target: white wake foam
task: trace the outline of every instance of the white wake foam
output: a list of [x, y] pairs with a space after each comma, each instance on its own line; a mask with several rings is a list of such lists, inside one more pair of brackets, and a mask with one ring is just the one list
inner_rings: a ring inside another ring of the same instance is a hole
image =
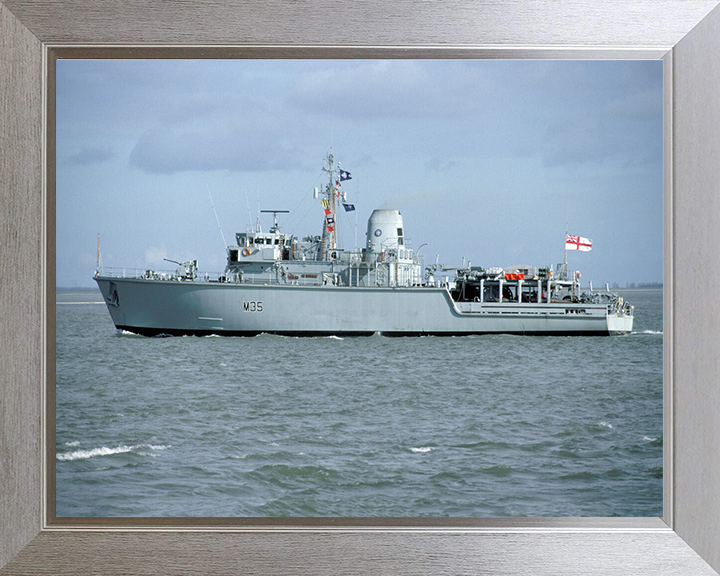
[[[95, 448], [87, 450], [81, 450], [60, 454], [56, 454], [56, 459], [60, 461], [68, 461], [86, 459], [102, 456], [106, 456], [131, 452], [143, 448], [148, 448], [153, 451], [166, 450], [170, 446], [145, 444], [132, 446], [122, 445], [114, 448], [106, 447]], [[77, 446], [80, 442], [75, 442], [66, 444], [70, 446]], [[140, 452], [139, 455], [153, 455]]]
[[91, 458], [99, 456], [105, 456], [109, 455], [129, 452], [133, 450], [134, 446], [127, 446], [123, 445], [115, 448], [103, 447], [86, 450], [80, 450], [64, 454], [57, 454], [56, 456], [57, 460], [65, 461]]

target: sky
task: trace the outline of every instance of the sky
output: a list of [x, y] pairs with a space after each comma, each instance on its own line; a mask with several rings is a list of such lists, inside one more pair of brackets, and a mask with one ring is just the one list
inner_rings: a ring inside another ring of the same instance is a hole
[[327, 182], [322, 166], [329, 151], [353, 177], [341, 187], [357, 211], [338, 214], [338, 241], [345, 250], [364, 246], [367, 219], [375, 208], [396, 208], [402, 213], [406, 237], [428, 264], [458, 265], [469, 262], [474, 266], [553, 265], [563, 261], [565, 232], [593, 240], [591, 252], [567, 252], [568, 269], [581, 271], [583, 286], [663, 281], [662, 61], [441, 60], [59, 60], [56, 81], [56, 286], [92, 287], [99, 239], [102, 264], [107, 268], [176, 270], [162, 259], [199, 261], [200, 272], [223, 272], [226, 244], [234, 243], [234, 233], [254, 226], [257, 218], [267, 231], [273, 219], [259, 210], [290, 210], [277, 218], [283, 231], [300, 237], [320, 234], [324, 213], [312, 190]]

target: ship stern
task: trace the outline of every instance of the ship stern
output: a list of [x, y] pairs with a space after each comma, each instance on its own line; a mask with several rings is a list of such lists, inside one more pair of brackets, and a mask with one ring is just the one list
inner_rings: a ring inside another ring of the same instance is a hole
[[608, 333], [612, 335], [618, 335], [630, 333], [632, 330], [634, 318], [632, 315], [626, 314], [619, 314], [615, 313], [613, 314], [608, 314], [607, 319], [607, 325]]

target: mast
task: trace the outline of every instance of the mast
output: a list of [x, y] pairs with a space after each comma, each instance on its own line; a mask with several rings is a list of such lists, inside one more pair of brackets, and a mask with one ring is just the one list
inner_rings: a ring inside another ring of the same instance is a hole
[[336, 249], [336, 223], [335, 219], [336, 209], [336, 197], [335, 188], [333, 181], [335, 171], [333, 168], [333, 155], [329, 152], [328, 159], [328, 168], [323, 167], [324, 171], [328, 172], [329, 180], [324, 193], [327, 202], [326, 211], [326, 216], [324, 220], [323, 226], [322, 247], [321, 258], [325, 260], [330, 250]]
[[568, 223], [566, 220], [566, 237], [564, 241], [564, 252], [563, 269], [563, 273], [566, 274], [567, 272], [567, 247], [568, 227]]
[[332, 154], [329, 154], [329, 179], [328, 190], [330, 202], [331, 217], [332, 226], [330, 227], [331, 237], [331, 249], [337, 249], [336, 238], [336, 222], [335, 218], [336, 214], [336, 198], [335, 189], [333, 185], [334, 172], [333, 169], [333, 158]]

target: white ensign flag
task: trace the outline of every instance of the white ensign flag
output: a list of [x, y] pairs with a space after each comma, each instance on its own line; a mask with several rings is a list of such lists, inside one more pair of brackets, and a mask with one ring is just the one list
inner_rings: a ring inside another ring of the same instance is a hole
[[577, 236], [566, 235], [565, 250], [571, 250], [590, 251], [592, 247], [592, 240], [591, 240]]

